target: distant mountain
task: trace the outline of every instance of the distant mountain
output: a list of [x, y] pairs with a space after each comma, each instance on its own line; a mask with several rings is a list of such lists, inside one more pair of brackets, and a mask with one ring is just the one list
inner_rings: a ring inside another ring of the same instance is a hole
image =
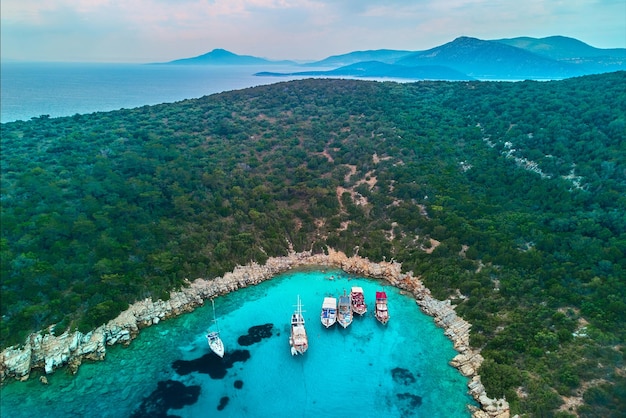
[[565, 78], [580, 75], [584, 72], [571, 63], [560, 62], [528, 51], [517, 47], [494, 41], [487, 41], [469, 37], [459, 37], [453, 41], [428, 50], [411, 54], [399, 60], [397, 64], [414, 66], [421, 65], [437, 65], [446, 66], [476, 78], [489, 79], [546, 79]]
[[324, 67], [328, 67], [345, 66], [359, 62], [372, 61], [376, 61], [389, 64], [393, 64], [398, 60], [414, 52], [414, 51], [393, 50], [385, 49], [378, 50], [356, 51], [344, 54], [331, 56], [322, 60], [314, 62], [303, 64], [303, 66]]
[[606, 49], [596, 48], [576, 39], [562, 36], [553, 36], [542, 38], [522, 37], [494, 40], [497, 42], [523, 49], [533, 53], [557, 60], [564, 60], [581, 58], [600, 57], [617, 57], [626, 58], [626, 48], [622, 48]]
[[538, 38], [523, 37], [497, 40], [495, 41], [526, 50], [530, 52], [562, 62], [571, 63], [582, 69], [586, 74], [591, 73], [599, 73], [626, 70], [626, 48], [620, 48], [606, 49], [596, 48], [576, 39], [560, 36], [553, 36], [551, 37], [536, 39]]
[[293, 73], [260, 72], [256, 75], [348, 76], [363, 77], [451, 80], [484, 79], [518, 80], [529, 79], [559, 79], [577, 76], [626, 70], [626, 48], [606, 49], [595, 48], [579, 40], [562, 36], [552, 36], [544, 38], [523, 37], [493, 40], [482, 40], [470, 37], [459, 37], [450, 42], [425, 51], [392, 50], [388, 49], [357, 51], [328, 57], [322, 60], [300, 65], [293, 61], [273, 61], [249, 55], [238, 55], [223, 49], [217, 49], [196, 57], [175, 60], [162, 64], [205, 65], [229, 65], [252, 66], [285, 65], [309, 68], [314, 67], [336, 68], [329, 71], [305, 71]]
[[420, 80], [472, 80], [473, 78], [448, 67], [435, 65], [421, 66], [412, 66], [389, 64], [377, 61], [365, 61], [341, 67], [333, 70], [323, 71], [308, 71], [288, 73], [258, 72], [254, 75], [261, 76], [338, 76], [384, 78], [402, 78]]
[[212, 51], [202, 55], [190, 58], [180, 59], [163, 63], [164, 64], [206, 65], [295, 65], [295, 63], [291, 61], [272, 61], [257, 57], [246, 55], [238, 55], [223, 49], [214, 49]]

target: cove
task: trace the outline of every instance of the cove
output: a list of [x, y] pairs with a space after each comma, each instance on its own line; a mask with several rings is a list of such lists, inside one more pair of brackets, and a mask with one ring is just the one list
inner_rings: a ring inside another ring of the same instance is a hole
[[[36, 415], [46, 417], [98, 415], [103, 417], [156, 416], [274, 417], [291, 416], [313, 417], [340, 414], [355, 414], [365, 417], [385, 416], [470, 417], [467, 405], [477, 405], [467, 393], [467, 379], [447, 363], [457, 354], [450, 341], [428, 316], [421, 312], [414, 299], [384, 281], [349, 275], [340, 270], [302, 270], [282, 274], [270, 280], [215, 298], [216, 311], [226, 351], [223, 361], [213, 355], [207, 345], [205, 335], [212, 318], [210, 304], [143, 330], [129, 347], [109, 347], [105, 362], [84, 363], [74, 377], [62, 369], [48, 376], [49, 385], [41, 385], [34, 374], [27, 382], [13, 382], [1, 388], [2, 415], [17, 417]], [[365, 316], [359, 317], [345, 330], [336, 326], [326, 330], [319, 321], [323, 296], [342, 294], [354, 285], [363, 287], [369, 310]], [[289, 321], [298, 294], [302, 300], [310, 347], [304, 356], [291, 357], [288, 343]], [[383, 327], [372, 317], [374, 293], [384, 287], [389, 297], [390, 322]]]

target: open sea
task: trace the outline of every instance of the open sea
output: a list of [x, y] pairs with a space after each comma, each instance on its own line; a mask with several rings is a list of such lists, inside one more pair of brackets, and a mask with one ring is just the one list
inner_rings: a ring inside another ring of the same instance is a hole
[[[451, 342], [429, 316], [422, 313], [413, 298], [390, 286], [384, 287], [389, 297], [390, 322], [384, 327], [373, 316], [374, 291], [382, 289], [386, 282], [347, 275], [343, 271], [290, 271], [257, 285], [215, 299], [215, 308], [226, 353], [222, 360], [210, 351], [205, 336], [213, 318], [210, 302], [190, 313], [145, 329], [128, 347], [115, 346], [108, 349], [105, 361], [84, 363], [73, 377], [63, 368], [48, 376], [49, 385], [41, 385], [35, 372], [27, 382], [10, 382], [1, 388], [1, 416], [6, 417], [167, 417], [324, 417], [333, 416], [362, 417], [470, 417], [467, 405], [475, 403], [467, 393], [467, 379], [447, 363], [456, 355]], [[363, 288], [369, 311], [362, 317], [356, 315], [353, 323], [345, 330], [337, 324], [326, 330], [319, 320], [324, 296], [338, 296], [355, 285]], [[289, 322], [299, 294], [302, 301], [309, 342], [309, 350], [303, 356], [291, 356], [289, 342]]]
[[304, 71], [301, 67], [286, 67], [274, 65], [268, 67], [248, 66], [159, 65], [137, 64], [50, 63], [0, 62], [1, 79], [0, 123], [25, 120], [42, 115], [53, 117], [68, 116], [165, 103], [169, 103], [216, 93], [296, 79], [303, 76], [267, 77], [254, 76], [254, 73], [262, 71], [287, 72]]

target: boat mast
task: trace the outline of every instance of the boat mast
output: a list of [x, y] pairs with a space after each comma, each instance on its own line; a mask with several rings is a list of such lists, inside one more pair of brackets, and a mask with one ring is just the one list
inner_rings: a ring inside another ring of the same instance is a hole
[[216, 317], [215, 310], [214, 299], [211, 299], [213, 311], [213, 315], [214, 317], [213, 322], [215, 323], [217, 331], [218, 334], [219, 332], [219, 326]]

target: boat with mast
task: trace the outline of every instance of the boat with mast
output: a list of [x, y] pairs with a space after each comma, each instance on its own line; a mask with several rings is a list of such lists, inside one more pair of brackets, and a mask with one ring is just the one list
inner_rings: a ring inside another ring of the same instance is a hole
[[216, 317], [215, 310], [214, 300], [211, 299], [213, 310], [213, 321], [215, 324], [216, 331], [209, 331], [206, 337], [210, 348], [214, 353], [220, 357], [224, 357], [224, 345], [222, 340], [221, 340], [219, 328]]
[[367, 312], [367, 306], [365, 302], [363, 289], [357, 286], [353, 286], [351, 290], [351, 300], [353, 312], [354, 312], [362, 316]]
[[388, 307], [387, 304], [388, 300], [387, 297], [386, 292], [382, 291], [377, 291], [376, 294], [375, 315], [376, 319], [384, 325], [388, 323], [389, 317]]
[[291, 331], [289, 341], [291, 348], [291, 354], [293, 355], [304, 354], [308, 348], [308, 339], [305, 327], [305, 320], [304, 320], [301, 301], [298, 294], [296, 309], [291, 317]]
[[350, 296], [346, 294], [346, 292], [344, 289], [344, 294], [339, 297], [337, 317], [337, 321], [343, 328], [347, 328], [352, 322], [353, 318], [352, 306]]
[[337, 299], [333, 297], [325, 297], [323, 301], [322, 309], [320, 318], [323, 325], [328, 328], [335, 324], [337, 320]]

